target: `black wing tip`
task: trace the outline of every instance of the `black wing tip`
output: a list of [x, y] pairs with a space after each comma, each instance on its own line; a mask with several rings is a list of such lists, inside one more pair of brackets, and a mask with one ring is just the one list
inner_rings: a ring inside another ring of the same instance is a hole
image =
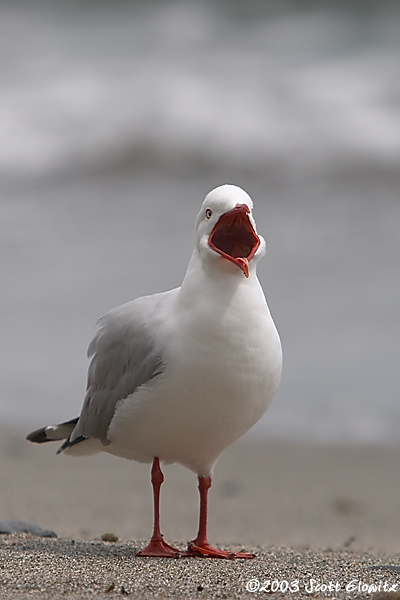
[[46, 428], [40, 428], [30, 433], [26, 436], [26, 440], [27, 440], [33, 443], [37, 443], [39, 444], [48, 442], [53, 441], [46, 436]]
[[60, 440], [68, 438], [71, 434], [75, 426], [79, 419], [79, 417], [77, 417], [64, 422], [57, 425], [46, 426], [29, 433], [26, 437], [27, 440], [34, 443], [40, 443], [38, 444]]
[[57, 453], [58, 454], [59, 454], [68, 448], [80, 443], [88, 439], [88, 438], [83, 436], [79, 436], [72, 441], [71, 442], [69, 438], [65, 440], [65, 442], [58, 448]]

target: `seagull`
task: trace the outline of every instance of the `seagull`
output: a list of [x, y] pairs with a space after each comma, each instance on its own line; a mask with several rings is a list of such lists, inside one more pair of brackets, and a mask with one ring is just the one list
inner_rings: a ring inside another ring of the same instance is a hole
[[[152, 537], [147, 547], [136, 554], [142, 557], [167, 557], [196, 556], [215, 558], [254, 558], [254, 554], [220, 550], [209, 545], [207, 535], [208, 491], [211, 486], [214, 466], [225, 449], [249, 430], [265, 414], [280, 380], [282, 365], [281, 343], [256, 273], [256, 264], [266, 251], [266, 241], [258, 234], [252, 212], [253, 202], [245, 191], [235, 185], [222, 185], [209, 192], [196, 219], [194, 249], [181, 287], [166, 292], [138, 298], [114, 309], [100, 319], [98, 330], [88, 349], [89, 363], [86, 394], [80, 416], [69, 421], [35, 430], [26, 437], [29, 441], [39, 443], [65, 439], [58, 451], [71, 455], [87, 455], [104, 451], [123, 458], [152, 464], [151, 475], [154, 509], [154, 525]], [[197, 536], [183, 552], [165, 542], [161, 533], [159, 511], [160, 489], [164, 479], [161, 463], [178, 463], [197, 474], [200, 499], [199, 527]]]

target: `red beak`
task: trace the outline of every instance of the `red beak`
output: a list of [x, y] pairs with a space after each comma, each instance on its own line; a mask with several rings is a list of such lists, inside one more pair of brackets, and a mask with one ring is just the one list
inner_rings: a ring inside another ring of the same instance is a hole
[[260, 245], [260, 240], [253, 227], [248, 216], [250, 210], [246, 204], [237, 204], [235, 208], [221, 216], [215, 225], [209, 237], [208, 243], [210, 247], [224, 258], [238, 266], [244, 273], [247, 278], [249, 275], [249, 262], [253, 257]]

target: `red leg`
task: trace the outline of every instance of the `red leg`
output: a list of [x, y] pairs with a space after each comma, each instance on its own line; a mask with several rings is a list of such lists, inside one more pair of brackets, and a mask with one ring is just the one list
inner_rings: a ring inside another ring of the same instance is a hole
[[207, 538], [207, 523], [208, 501], [208, 492], [212, 482], [211, 477], [199, 477], [200, 508], [199, 525], [198, 535], [194, 541], [188, 543], [188, 549], [183, 556], [200, 556], [212, 558], [216, 558], [233, 559], [237, 558], [248, 559], [255, 558], [255, 554], [225, 551], [219, 550], [209, 545]]
[[176, 558], [180, 556], [181, 552], [177, 549], [171, 546], [164, 541], [160, 530], [159, 505], [160, 491], [161, 485], [164, 481], [164, 477], [159, 465], [159, 458], [155, 456], [153, 463], [151, 474], [151, 480], [153, 488], [154, 512], [154, 524], [153, 533], [150, 542], [146, 548], [138, 552], [136, 556], [157, 557], [169, 557]]

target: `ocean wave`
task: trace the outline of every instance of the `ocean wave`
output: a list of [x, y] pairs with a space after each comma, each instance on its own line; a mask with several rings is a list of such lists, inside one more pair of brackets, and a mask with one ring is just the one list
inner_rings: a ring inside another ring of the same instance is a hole
[[200, 169], [231, 164], [243, 169], [263, 169], [270, 165], [283, 164], [294, 169], [310, 165], [361, 163], [398, 166], [400, 154], [399, 67], [398, 43], [394, 34], [400, 22], [388, 12], [355, 18], [346, 13], [329, 10], [280, 10], [243, 15], [239, 11], [228, 16], [208, 3], [178, 1], [159, 4], [116, 3], [113, 7], [71, 4], [48, 11], [48, 5], [1, 5], [0, 10], [5, 55], [9, 56], [0, 87], [1, 173], [19, 176], [28, 173], [41, 174], [60, 170], [102, 166], [166, 166]]

